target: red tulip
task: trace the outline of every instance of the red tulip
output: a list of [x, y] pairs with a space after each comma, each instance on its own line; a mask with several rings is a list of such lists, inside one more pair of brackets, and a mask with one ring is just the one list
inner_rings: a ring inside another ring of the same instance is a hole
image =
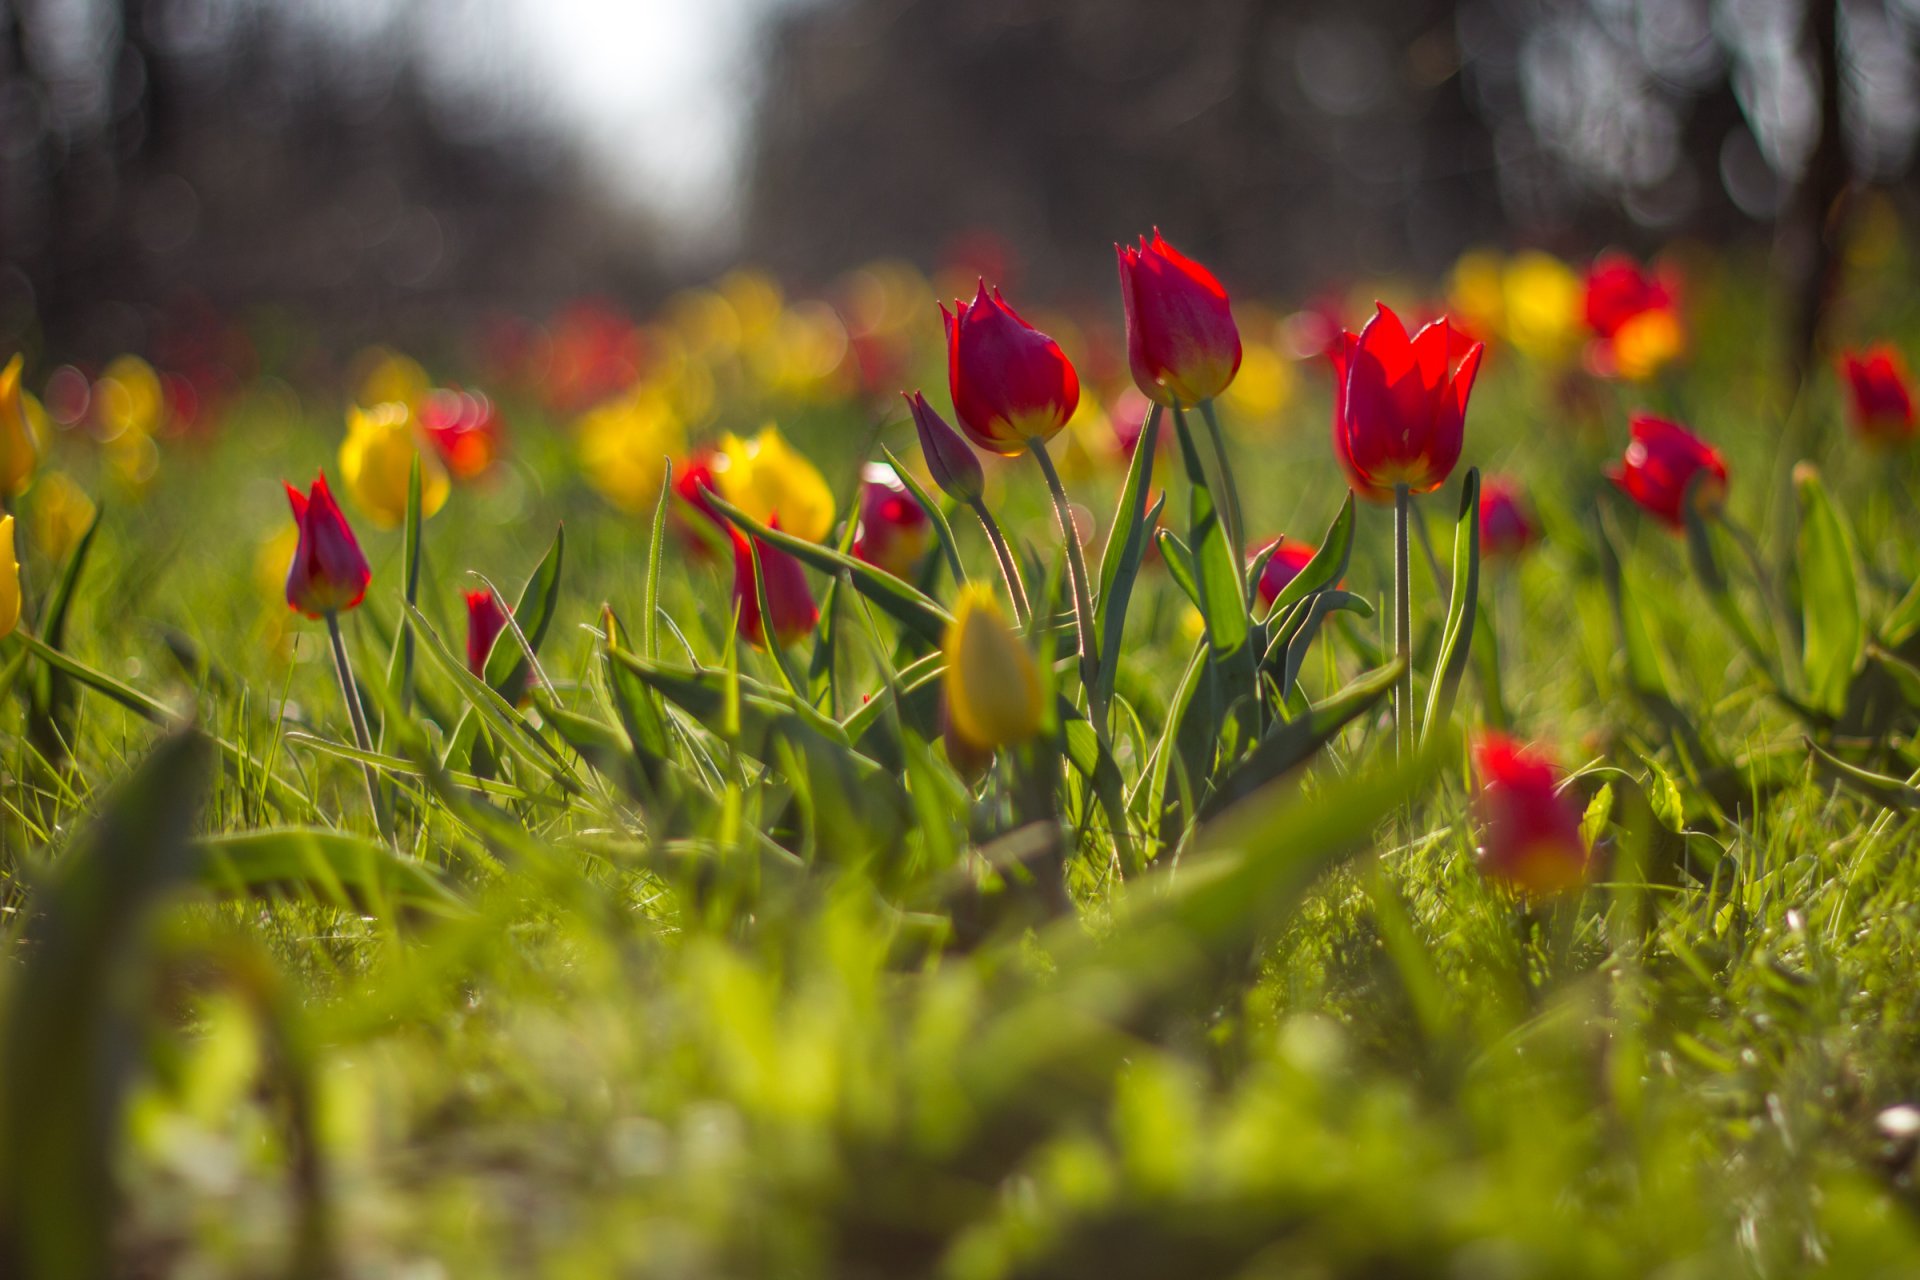
[[1373, 500], [1389, 500], [1397, 483], [1416, 493], [1432, 492], [1448, 478], [1461, 453], [1466, 406], [1485, 346], [1465, 343], [1444, 318], [1428, 325], [1410, 339], [1397, 316], [1382, 303], [1359, 334], [1344, 333], [1331, 349], [1336, 373], [1335, 452], [1358, 493]]
[[1194, 404], [1217, 397], [1232, 381], [1241, 363], [1242, 346], [1225, 291], [1210, 271], [1175, 251], [1155, 229], [1151, 243], [1142, 236], [1138, 248], [1116, 245], [1127, 332], [1129, 361], [1134, 381], [1145, 395], [1164, 404]]
[[950, 391], [960, 426], [977, 447], [1009, 456], [1020, 453], [1031, 439], [1046, 440], [1059, 431], [1071, 417], [1079, 402], [1078, 375], [1056, 342], [1024, 321], [1001, 297], [997, 288], [990, 298], [982, 281], [973, 303], [956, 302], [952, 314], [942, 307], [948, 342]]
[[419, 412], [419, 424], [452, 475], [462, 480], [471, 479], [485, 472], [492, 464], [499, 451], [502, 431], [499, 415], [491, 400], [483, 394], [444, 388], [430, 392]]
[[700, 446], [674, 465], [673, 492], [683, 505], [675, 510], [678, 527], [686, 542], [696, 554], [705, 555], [711, 549], [708, 540], [686, 522], [688, 510], [704, 518], [724, 533], [731, 534], [731, 527], [707, 498], [707, 494], [718, 491], [712, 463], [718, 452], [709, 446]]
[[508, 614], [493, 591], [484, 589], [468, 592], [465, 596], [468, 620], [467, 642], [467, 662], [470, 672], [476, 676], [484, 677], [487, 661], [496, 639], [507, 626]]
[[1632, 258], [1616, 253], [1607, 253], [1597, 258], [1590, 269], [1585, 283], [1584, 312], [1588, 325], [1597, 336], [1610, 340], [1632, 320], [1650, 311], [1675, 310], [1677, 303], [1677, 292], [1669, 278], [1643, 270]]
[[1474, 759], [1481, 786], [1474, 808], [1482, 832], [1478, 863], [1485, 874], [1510, 884], [1532, 897], [1544, 897], [1578, 886], [1586, 877], [1591, 856], [1581, 833], [1581, 813], [1556, 787], [1556, 768], [1546, 755], [1527, 750], [1501, 734], [1487, 732], [1474, 744]]
[[285, 486], [299, 535], [286, 583], [286, 597], [291, 608], [315, 618], [359, 605], [372, 576], [364, 554], [331, 493], [324, 473], [320, 473], [305, 496], [291, 484]]
[[870, 462], [864, 470], [858, 508], [859, 520], [851, 554], [905, 580], [928, 548], [932, 530], [930, 518], [890, 465]]
[[901, 392], [910, 408], [925, 462], [932, 477], [940, 489], [953, 499], [968, 503], [978, 502], [984, 491], [984, 472], [979, 460], [970, 447], [927, 402], [923, 394], [917, 390], [911, 393]]
[[1910, 376], [1901, 355], [1890, 345], [1881, 343], [1859, 352], [1844, 352], [1839, 364], [1848, 396], [1852, 424], [1857, 435], [1867, 443], [1882, 445], [1904, 444], [1914, 436], [1915, 420]]
[[1674, 529], [1685, 528], [1683, 506], [1689, 484], [1700, 474], [1697, 503], [1702, 511], [1715, 510], [1725, 498], [1728, 472], [1720, 453], [1683, 426], [1645, 414], [1636, 414], [1630, 421], [1631, 440], [1620, 465], [1607, 467], [1606, 476], [1639, 506]]
[[1304, 543], [1288, 542], [1279, 537], [1271, 545], [1276, 548], [1263, 570], [1257, 584], [1257, 592], [1262, 605], [1269, 606], [1306, 566], [1316, 554], [1316, 548]]
[[[756, 537], [750, 549], [747, 538], [732, 529], [735, 572], [733, 596], [738, 613], [738, 628], [741, 635], [758, 647], [767, 647], [754, 573], [754, 559], [757, 554], [772, 619], [774, 637], [783, 645], [792, 645], [815, 628], [820, 614], [801, 564], [794, 556]], [[769, 528], [779, 528], [777, 514], [769, 519]]]
[[1508, 477], [1488, 476], [1481, 486], [1479, 522], [1482, 554], [1495, 558], [1516, 556], [1539, 539], [1539, 530], [1530, 513], [1516, 481]]

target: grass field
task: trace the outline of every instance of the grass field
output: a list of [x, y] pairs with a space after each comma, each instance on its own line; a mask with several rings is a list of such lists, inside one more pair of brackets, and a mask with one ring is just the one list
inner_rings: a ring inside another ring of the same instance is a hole
[[[640, 388], [594, 422], [592, 403], [558, 403], [560, 362], [507, 370], [438, 352], [435, 369], [480, 382], [508, 425], [502, 456], [381, 528], [341, 476], [342, 430], [366, 377], [410, 387], [406, 361], [325, 380], [266, 354], [189, 435], [94, 386], [88, 416], [56, 426], [14, 500], [26, 605], [0, 656], [0, 1272], [17, 1276], [1848, 1276], [1920, 1275], [1920, 528], [1911, 451], [1868, 449], [1849, 427], [1842, 384], [1825, 362], [1796, 390], [1776, 348], [1763, 263], [1685, 254], [1685, 352], [1649, 377], [1582, 369], [1583, 332], [1532, 343], [1507, 312], [1467, 318], [1491, 341], [1466, 416], [1462, 458], [1423, 498], [1408, 559], [1414, 744], [1396, 751], [1393, 506], [1358, 501], [1328, 439], [1334, 377], [1297, 322], [1238, 298], [1244, 382], [1218, 401], [1250, 550], [1284, 534], [1320, 556], [1268, 616], [1213, 512], [1229, 509], [1223, 478], [1137, 450], [1130, 466], [1107, 415], [1131, 430], [1144, 406], [1093, 325], [1119, 328], [1114, 299], [1042, 323], [1081, 365], [1084, 409], [1053, 443], [1067, 492], [1093, 526], [1086, 540], [1109, 714], [1080, 675], [1071, 572], [1040, 471], [1022, 456], [989, 463], [985, 500], [1024, 568], [1038, 731], [982, 752], [949, 725], [946, 629], [960, 596], [941, 536], [904, 573], [852, 569], [860, 467], [890, 449], [949, 526], [963, 571], [1017, 622], [993, 549], [972, 512], [935, 489], [895, 391], [920, 386], [947, 416], [947, 357], [933, 291], [898, 270], [866, 276], [844, 326], [745, 277], [677, 300], [643, 330]], [[804, 461], [755, 464], [789, 527], [817, 467], [833, 516], [809, 543], [820, 622], [772, 651], [736, 629], [726, 537], [670, 494], [660, 458], [773, 420]], [[1550, 755], [1590, 853], [1580, 884], [1532, 894], [1489, 873], [1473, 744], [1490, 726]], [[338, 615], [370, 726], [358, 748], [324, 626], [286, 606], [294, 549], [282, 482], [324, 467], [372, 574], [364, 602]], [[1723, 510], [1696, 504], [1669, 529], [1603, 476], [1637, 409], [1684, 423], [1725, 455]], [[1897, 245], [1856, 266], [1833, 323], [1845, 346], [1920, 341], [1914, 267]], [[1513, 477], [1541, 535], [1517, 555], [1469, 537], [1479, 477]], [[466, 593], [496, 586], [515, 622], [477, 667], [466, 661]], [[885, 380], [856, 377], [847, 335], [885, 348]], [[1016, 670], [975, 672], [972, 697], [1020, 696]], [[1185, 413], [1190, 462], [1212, 455], [1200, 416]], [[1162, 540], [1137, 515], [1164, 492]]]

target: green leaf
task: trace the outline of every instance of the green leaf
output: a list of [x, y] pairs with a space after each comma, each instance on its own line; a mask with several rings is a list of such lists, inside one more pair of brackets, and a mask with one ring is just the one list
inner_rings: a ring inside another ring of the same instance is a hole
[[1480, 479], [1478, 469], [1470, 467], [1465, 475], [1456, 527], [1451, 573], [1453, 590], [1431, 686], [1422, 732], [1423, 742], [1451, 717], [1458, 689], [1468, 665], [1475, 624], [1479, 575], [1479, 505]]
[[384, 844], [353, 834], [329, 829], [297, 827], [265, 829], [200, 839], [191, 845], [192, 877], [213, 894], [230, 897], [302, 895], [344, 910], [385, 915], [396, 909], [424, 911], [439, 915], [462, 914], [466, 905], [428, 865], [400, 856]]
[[[550, 548], [529, 577], [513, 609], [509, 625], [496, 639], [485, 665], [486, 684], [509, 703], [525, 689], [531, 668], [529, 651], [536, 656], [558, 607], [565, 538], [563, 526], [558, 528]], [[516, 631], [526, 640], [524, 649], [511, 633]]]
[[1156, 539], [1169, 574], [1195, 608], [1204, 612], [1204, 604], [1187, 545], [1172, 530], [1161, 529], [1156, 532]]
[[1863, 657], [1866, 637], [1859, 594], [1859, 567], [1851, 536], [1815, 472], [1809, 467], [1801, 467], [1795, 477], [1801, 500], [1799, 563], [1804, 629], [1803, 657], [1808, 699], [1813, 706], [1836, 716], [1845, 709], [1848, 689]]
[[1885, 807], [1905, 812], [1920, 810], [1920, 789], [1901, 779], [1873, 772], [1848, 763], [1821, 747], [1810, 738], [1802, 737], [1816, 764], [1825, 774], [1862, 792]]
[[1346, 499], [1315, 554], [1279, 594], [1266, 613], [1267, 618], [1275, 617], [1311, 593], [1335, 584], [1345, 575], [1349, 563], [1355, 527], [1355, 499], [1350, 490]]
[[[68, 675], [56, 667], [49, 666], [34, 685], [30, 734], [39, 749], [51, 758], [64, 757], [71, 739], [74, 689]], [[46, 610], [39, 634], [51, 648], [58, 649], [64, 644], [65, 628], [83, 571], [101, 523], [102, 513], [98, 510], [69, 554]]]
[[1364, 675], [1296, 717], [1274, 727], [1244, 759], [1230, 771], [1202, 809], [1202, 819], [1222, 811], [1305, 761], [1339, 734], [1350, 722], [1374, 709], [1390, 693], [1406, 664], [1397, 656], [1386, 665]]
[[1203, 465], [1184, 415], [1177, 407], [1174, 414], [1177, 435], [1190, 484], [1190, 512], [1189, 541], [1197, 597], [1213, 650], [1223, 656], [1236, 652], [1247, 640], [1250, 625], [1238, 551], [1229, 544], [1226, 528], [1205, 478]]
[[882, 446], [882, 451], [898, 477], [928, 517], [956, 583], [963, 584], [968, 580], [948, 516], [939, 502], [934, 499], [909, 468], [902, 464], [889, 448]]

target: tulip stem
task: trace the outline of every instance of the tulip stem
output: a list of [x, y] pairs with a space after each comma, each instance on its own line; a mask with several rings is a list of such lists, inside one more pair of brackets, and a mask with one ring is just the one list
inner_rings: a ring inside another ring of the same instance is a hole
[[1099, 737], [1104, 740], [1106, 736], [1105, 705], [1099, 691], [1097, 642], [1094, 631], [1094, 617], [1085, 559], [1064, 487], [1041, 438], [1035, 437], [1028, 440], [1028, 450], [1042, 471], [1052, 498], [1067, 553], [1069, 575], [1074, 595], [1081, 679], [1088, 699], [1089, 713]]
[[1397, 751], [1402, 760], [1411, 757], [1413, 726], [1412, 693], [1409, 542], [1410, 537], [1411, 495], [1408, 485], [1401, 483], [1394, 486], [1394, 610], [1395, 650], [1402, 663], [1395, 694], [1395, 723]]
[[1010, 549], [1000, 528], [983, 501], [977, 498], [968, 503], [981, 523], [996, 556], [1012, 602], [1016, 618], [1023, 631], [1030, 626], [1031, 612], [1023, 581]]
[[[337, 611], [328, 610], [325, 616], [336, 673], [347, 707], [356, 745], [361, 752], [371, 755], [374, 751], [363, 708], [354, 679], [349, 656], [339, 622]], [[384, 831], [386, 824], [380, 798], [378, 781], [372, 764], [362, 760], [362, 766], [370, 803]]]
[[1224, 504], [1228, 540], [1236, 555], [1246, 554], [1241, 503], [1213, 399], [1200, 400], [1198, 407], [1206, 423], [1215, 455], [1225, 499]]

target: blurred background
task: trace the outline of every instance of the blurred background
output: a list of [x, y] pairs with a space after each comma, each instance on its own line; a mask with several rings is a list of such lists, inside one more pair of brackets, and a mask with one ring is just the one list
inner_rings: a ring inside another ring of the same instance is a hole
[[1903, 209], [1914, 196], [1919, 0], [967, 0], [0, 0], [0, 351], [22, 346], [82, 361], [130, 350], [187, 363], [221, 317], [245, 315], [257, 342], [278, 323], [345, 342], [417, 340], [484, 315], [542, 315], [583, 296], [635, 310], [743, 259], [804, 290], [878, 257], [984, 271], [1027, 298], [1057, 299], [1110, 288], [1113, 242], [1158, 225], [1240, 292], [1302, 297], [1365, 274], [1437, 274], [1471, 245], [1534, 246], [1576, 255], [1611, 242], [1641, 252], [1676, 239], [1772, 240], [1786, 276], [1815, 290], [1844, 193], [1874, 186]]

